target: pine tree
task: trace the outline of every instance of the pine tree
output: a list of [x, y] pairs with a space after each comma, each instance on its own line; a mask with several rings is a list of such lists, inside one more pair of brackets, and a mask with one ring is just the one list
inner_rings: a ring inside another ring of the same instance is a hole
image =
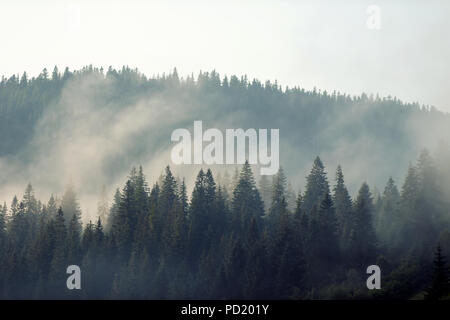
[[53, 194], [52, 194], [49, 200], [46, 209], [47, 207], [47, 213], [48, 219], [56, 218], [57, 213], [58, 211], [57, 202]]
[[[6, 204], [3, 206], [0, 205], [0, 259], [4, 258], [3, 257], [4, 252], [7, 238], [6, 223], [6, 213], [7, 211]], [[1, 280], [1, 275], [0, 278]]]
[[67, 259], [69, 264], [80, 265], [81, 259], [81, 235], [79, 231], [80, 229], [79, 223], [76, 216], [77, 215], [73, 215], [68, 227], [67, 238]]
[[137, 216], [136, 223], [141, 218], [147, 214], [149, 207], [148, 208], [149, 194], [149, 190], [147, 182], [145, 176], [143, 172], [142, 166], [140, 166], [138, 171], [134, 178], [132, 178], [134, 185], [134, 193], [135, 193], [134, 197], [136, 202]]
[[[182, 206], [178, 194], [178, 187], [175, 179], [168, 165], [163, 178], [161, 190], [158, 192], [159, 196], [157, 201], [158, 207], [156, 220], [159, 231], [161, 235], [161, 247], [162, 253], [168, 268], [170, 268], [178, 262], [180, 257], [186, 236], [186, 218], [182, 210]], [[152, 224], [154, 222], [150, 220]]]
[[106, 225], [105, 230], [110, 231], [115, 220], [116, 221], [117, 221], [119, 209], [119, 207], [121, 199], [121, 194], [119, 189], [116, 189], [116, 191], [114, 197], [112, 206], [111, 206], [109, 215], [105, 224]]
[[127, 263], [131, 253], [133, 236], [132, 221], [132, 217], [136, 215], [136, 211], [134, 198], [134, 187], [131, 180], [128, 180], [125, 185], [122, 191], [117, 213], [114, 217], [111, 226], [111, 230], [118, 252], [121, 263]]
[[325, 195], [330, 192], [329, 190], [329, 186], [325, 171], [324, 165], [318, 156], [314, 161], [313, 167], [310, 173], [307, 177], [307, 181], [306, 190], [303, 200], [303, 209], [308, 215], [313, 207], [319, 205]]
[[61, 283], [64, 283], [67, 265], [67, 231], [65, 223], [64, 214], [61, 208], [59, 208], [57, 215], [54, 221], [54, 246], [52, 258], [51, 263], [50, 278], [52, 282], [50, 289], [50, 294], [56, 297], [61, 295], [65, 290], [64, 286], [61, 286]]
[[308, 239], [308, 232], [309, 222], [308, 215], [302, 210], [303, 204], [303, 198], [301, 192], [299, 192], [297, 197], [296, 204], [296, 209], [294, 215], [294, 219], [295, 227], [298, 231], [297, 230], [297, 234], [301, 242], [305, 244]]
[[409, 165], [408, 172], [402, 187], [401, 196], [401, 215], [402, 223], [401, 228], [398, 233], [398, 239], [396, 242], [401, 249], [406, 250], [411, 254], [417, 254], [417, 252], [421, 250], [423, 239], [429, 236], [424, 234], [424, 238], [416, 241], [412, 246], [409, 239], [413, 239], [417, 234], [421, 234], [423, 230], [420, 221], [421, 221], [420, 217], [423, 217], [423, 213], [418, 210], [419, 206], [421, 189], [419, 176], [416, 167]]
[[28, 184], [24, 194], [22, 202], [23, 202], [25, 208], [25, 212], [30, 215], [34, 215], [38, 214], [38, 204], [36, 198], [35, 198], [33, 189], [31, 185], [32, 184]]
[[344, 178], [342, 170], [340, 164], [336, 171], [336, 184], [333, 189], [333, 200], [336, 214], [337, 222], [337, 229], [340, 242], [342, 248], [347, 250], [349, 243], [348, 244], [353, 221], [352, 201], [344, 182]]
[[307, 280], [316, 283], [320, 283], [328, 279], [333, 272], [335, 267], [339, 264], [340, 252], [337, 230], [337, 223], [333, 201], [330, 194], [326, 192], [319, 206], [314, 206], [309, 216], [309, 222], [307, 239], [306, 243], [307, 257], [310, 273]]
[[294, 223], [287, 209], [287, 204], [283, 195], [279, 207], [281, 212], [274, 218], [273, 223], [274, 231], [270, 237], [269, 254], [269, 274], [273, 274], [273, 281], [269, 287], [269, 291], [272, 298], [279, 298], [286, 299], [290, 298], [293, 293], [295, 288], [299, 289], [302, 285], [305, 264], [302, 240], [296, 232]]
[[244, 281], [242, 291], [243, 289], [243, 297], [247, 299], [267, 298], [267, 293], [268, 283], [266, 275], [268, 275], [267, 249], [257, 225], [255, 218], [252, 218], [248, 227], [248, 230], [245, 232], [246, 236], [244, 239], [244, 247], [246, 255], [245, 266], [243, 270], [244, 275], [243, 276]]
[[443, 199], [442, 190], [442, 185], [439, 185], [439, 173], [436, 168], [434, 159], [429, 154], [428, 150], [423, 150], [420, 155], [417, 166], [417, 172], [419, 183], [420, 192], [414, 217], [414, 228], [416, 232], [420, 232], [423, 236], [416, 249], [416, 254], [422, 256], [424, 260], [429, 259], [429, 248], [436, 244], [438, 234], [437, 230], [438, 224], [446, 221], [445, 217], [441, 221], [440, 217], [445, 216], [447, 213]]
[[281, 167], [273, 179], [271, 204], [270, 206], [269, 217], [272, 222], [278, 219], [278, 216], [283, 212], [287, 211], [287, 204], [285, 200], [286, 198], [286, 189], [287, 181], [283, 171]]
[[401, 202], [400, 194], [395, 184], [395, 183], [391, 176], [388, 181], [384, 190], [383, 195], [381, 199], [381, 204], [380, 211], [378, 215], [377, 232], [379, 235], [380, 239], [385, 245], [389, 245], [392, 247], [396, 245], [395, 243], [396, 231], [400, 228], [401, 224], [400, 215], [400, 200]]
[[446, 297], [450, 294], [450, 283], [449, 272], [448, 268], [446, 264], [446, 258], [442, 254], [441, 246], [439, 244], [435, 253], [434, 265], [431, 285], [426, 291], [425, 300], [439, 300]]
[[230, 216], [229, 207], [224, 193], [221, 186], [219, 186], [216, 195], [213, 207], [212, 225], [214, 226], [214, 232], [213, 237], [216, 242], [220, 240], [224, 234], [228, 231], [230, 220]]
[[106, 186], [103, 186], [101, 192], [100, 199], [98, 203], [97, 210], [98, 217], [100, 218], [103, 223], [107, 223], [106, 222], [108, 218], [109, 209], [106, 192]]
[[99, 217], [95, 226], [94, 233], [94, 245], [98, 253], [102, 252], [104, 240], [105, 237], [103, 229], [102, 221]]
[[68, 225], [74, 215], [76, 215], [78, 221], [80, 222], [79, 227], [80, 228], [79, 232], [81, 233], [82, 226], [81, 225], [81, 212], [76, 193], [75, 192], [72, 182], [70, 182], [67, 186], [64, 194], [62, 198], [61, 205], [62, 210], [64, 213], [64, 219]]
[[364, 266], [371, 262], [376, 261], [377, 247], [377, 240], [373, 224], [373, 202], [369, 188], [367, 184], [363, 183], [359, 191], [354, 207], [355, 218], [353, 224], [350, 235], [350, 241], [351, 263], [356, 266]]
[[259, 188], [261, 196], [261, 197], [264, 203], [264, 208], [266, 213], [269, 213], [272, 200], [272, 195], [271, 184], [267, 175], [262, 175], [259, 182]]
[[233, 192], [232, 209], [232, 228], [235, 229], [242, 230], [241, 227], [245, 230], [250, 222], [252, 217], [254, 218], [259, 226], [262, 222], [262, 217], [264, 214], [264, 206], [257, 188], [256, 187], [253, 175], [248, 161], [246, 161], [242, 168], [237, 185]]
[[60, 74], [57, 66], [55, 66], [52, 73], [52, 80], [56, 82], [58, 82], [60, 79]]
[[225, 169], [225, 173], [224, 173], [221, 186], [222, 186], [222, 192], [226, 203], [229, 204], [230, 200], [230, 194], [232, 193], [233, 189], [233, 188], [230, 176], [227, 169], [226, 171]]
[[159, 197], [159, 207], [162, 215], [164, 216], [170, 209], [174, 205], [175, 201], [178, 201], [177, 192], [177, 186], [176, 181], [168, 165], [165, 170], [165, 174], [163, 178], [162, 184]]
[[207, 246], [211, 243], [212, 235], [209, 231], [212, 231], [211, 226], [211, 220], [213, 207], [215, 199], [215, 183], [212, 177], [210, 170], [208, 170], [209, 174], [205, 174], [201, 168], [197, 176], [191, 199], [191, 203], [189, 215], [189, 240], [191, 251], [191, 260], [197, 260], [204, 250], [208, 250]]
[[292, 213], [295, 212], [296, 206], [296, 195], [294, 191], [294, 189], [291, 183], [289, 182], [288, 181], [286, 192], [286, 199], [288, 211]]
[[83, 232], [82, 241], [82, 247], [83, 255], [85, 256], [87, 252], [88, 252], [92, 249], [93, 249], [95, 241], [95, 232], [94, 228], [95, 228], [91, 220], [86, 224], [86, 226]]
[[17, 197], [18, 196], [14, 196], [14, 197], [11, 204], [10, 209], [10, 216], [12, 220], [18, 213], [19, 209], [19, 203]]
[[182, 180], [179, 193], [180, 195], [180, 199], [182, 207], [182, 210], [185, 216], [189, 215], [188, 214], [189, 206], [188, 202], [187, 191], [184, 177]]

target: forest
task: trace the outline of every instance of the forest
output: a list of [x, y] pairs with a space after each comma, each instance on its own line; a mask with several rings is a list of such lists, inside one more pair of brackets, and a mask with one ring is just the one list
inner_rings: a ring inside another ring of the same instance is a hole
[[[404, 102], [394, 97], [363, 93], [357, 96], [314, 88], [310, 90], [299, 87], [283, 87], [276, 81], [262, 81], [245, 76], [221, 75], [216, 71], [201, 72], [197, 75], [180, 76], [175, 68], [171, 73], [148, 76], [128, 67], [104, 69], [90, 66], [72, 71], [66, 68], [61, 72], [56, 66], [52, 71], [43, 70], [36, 78], [25, 73], [1, 78], [0, 84], [0, 192], [10, 199], [30, 181], [48, 196], [63, 189], [72, 176], [77, 176], [81, 185], [80, 196], [98, 194], [102, 185], [111, 186], [119, 185], [132, 167], [142, 165], [154, 180], [168, 161], [171, 148], [170, 137], [173, 130], [180, 128], [191, 130], [195, 120], [202, 120], [204, 129], [217, 128], [223, 131], [228, 128], [280, 129], [280, 162], [296, 191], [304, 187], [303, 182], [316, 155], [334, 169], [339, 164], [345, 167], [349, 190], [355, 195], [364, 179], [371, 186], [383, 187], [390, 175], [399, 182], [410, 161], [416, 158], [423, 149], [435, 150], [441, 142], [447, 142], [450, 135], [450, 116], [432, 107], [413, 102]], [[199, 168], [178, 172], [192, 186]], [[114, 187], [107, 193], [113, 195]], [[40, 172], [52, 172], [45, 175]]]
[[[250, 166], [247, 162], [233, 178], [215, 177], [210, 169], [198, 173], [192, 195], [188, 197], [184, 180], [175, 179], [168, 165], [158, 182], [150, 188], [142, 169], [132, 169], [122, 189], [117, 189], [111, 209], [100, 201], [97, 221], [91, 221], [83, 226], [76, 193], [70, 185], [60, 200], [52, 196], [45, 205], [35, 198], [32, 186], [28, 185], [21, 201], [14, 197], [9, 208], [5, 202], [0, 211], [0, 285], [2, 299], [297, 299], [449, 299], [448, 271], [444, 257], [450, 249], [449, 214], [448, 179], [427, 152], [423, 150], [416, 165], [410, 165], [400, 191], [393, 180], [389, 179], [382, 194], [373, 195], [366, 183], [362, 183], [356, 198], [351, 198], [345, 185], [343, 170], [338, 166], [332, 187], [328, 180], [324, 165], [317, 156], [308, 176], [305, 192], [297, 195], [295, 210], [289, 210], [287, 203], [286, 177], [282, 169], [269, 181], [265, 175], [257, 186]], [[82, 272], [82, 289], [69, 291], [65, 285], [67, 265], [80, 265]], [[373, 264], [379, 265], [382, 271], [382, 289], [371, 291], [366, 288], [366, 267]], [[263, 197], [268, 195], [271, 201], [264, 202]]]
[[[215, 71], [181, 79], [176, 72], [147, 78], [135, 69], [105, 70], [89, 66], [80, 70], [48, 73], [46, 69], [36, 78], [14, 75], [0, 81], [0, 248], [0, 299], [432, 299], [449, 299], [449, 277], [446, 257], [450, 257], [450, 147], [444, 140], [448, 136], [449, 116], [431, 107], [365, 94], [357, 96], [296, 88], [283, 88], [276, 82], [249, 81], [246, 77], [221, 77]], [[170, 162], [165, 152], [172, 128], [184, 127], [197, 118], [219, 126], [263, 128], [280, 128], [280, 169], [276, 175], [259, 177], [248, 163], [231, 172], [206, 167], [194, 173], [192, 183], [173, 166], [157, 165]], [[375, 264], [381, 267], [381, 290], [367, 290], [366, 267]], [[80, 265], [82, 290], [67, 290], [68, 265]], [[87, 215], [82, 201], [87, 195], [97, 197], [99, 181], [105, 186], [94, 214]], [[26, 187], [23, 195], [8, 197], [19, 183]], [[41, 188], [52, 196], [44, 198], [38, 197]], [[110, 205], [107, 190], [116, 190]], [[162, 170], [159, 178], [148, 179], [143, 168], [153, 177]], [[77, 184], [67, 183], [70, 175], [76, 179]]]

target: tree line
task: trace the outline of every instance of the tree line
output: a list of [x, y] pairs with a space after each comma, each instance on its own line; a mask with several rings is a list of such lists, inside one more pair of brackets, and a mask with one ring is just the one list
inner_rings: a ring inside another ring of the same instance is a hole
[[[5, 202], [0, 208], [0, 299], [17, 299], [189, 299], [408, 299], [413, 297], [436, 299], [448, 297], [448, 270], [445, 263], [445, 256], [450, 248], [448, 184], [448, 172], [444, 170], [447, 161], [439, 161], [424, 150], [415, 165], [410, 165], [400, 191], [391, 177], [381, 195], [364, 182], [353, 199], [345, 184], [343, 169], [338, 165], [333, 183], [329, 182], [324, 164], [317, 156], [306, 180], [305, 192], [299, 192], [293, 205], [289, 205], [289, 190], [286, 176], [282, 169], [269, 181], [266, 177], [257, 184], [250, 165], [246, 162], [232, 179], [219, 175], [215, 177], [210, 169], [199, 171], [190, 198], [184, 181], [175, 177], [168, 166], [159, 180], [150, 187], [141, 167], [132, 169], [123, 187], [117, 190], [110, 209], [103, 200], [99, 206], [98, 220], [82, 224], [80, 207], [73, 186], [69, 185], [61, 199], [52, 196], [45, 205], [35, 198], [33, 188], [28, 185], [21, 201], [16, 196], [8, 207]], [[366, 286], [366, 267], [373, 264], [379, 265], [382, 271], [382, 290], [369, 291]], [[70, 265], [80, 265], [82, 272], [82, 289], [69, 291], [66, 287], [66, 268]], [[433, 253], [439, 244], [438, 250], [433, 264]]]
[[[122, 161], [106, 158], [101, 169], [103, 176], [109, 176], [112, 182], [140, 161], [142, 153], [149, 157], [160, 149], [174, 128], [189, 128], [195, 120], [202, 119], [205, 125], [218, 124], [220, 129], [232, 120], [234, 128], [278, 128], [287, 134], [283, 136], [283, 144], [289, 147], [292, 155], [284, 160], [283, 167], [292, 175], [309, 170], [310, 161], [318, 154], [331, 161], [333, 154], [354, 153], [354, 163], [358, 163], [366, 173], [365, 178], [380, 186], [385, 183], [384, 178], [391, 174], [399, 180], [409, 160], [417, 156], [423, 146], [432, 146], [435, 141], [449, 137], [450, 116], [431, 107], [403, 101], [391, 96], [384, 97], [364, 93], [354, 96], [336, 91], [321, 90], [317, 88], [309, 90], [299, 87], [283, 87], [276, 81], [263, 81], [245, 76], [221, 75], [216, 71], [200, 72], [196, 75], [180, 76], [176, 69], [169, 73], [147, 76], [137, 70], [125, 66], [119, 69], [88, 66], [78, 70], [52, 68], [32, 77], [26, 72], [0, 78], [0, 155], [20, 167], [33, 166], [33, 161], [42, 154], [47, 155], [52, 146], [45, 143], [52, 137], [71, 133], [73, 129], [85, 125], [84, 121], [76, 116], [78, 108], [94, 113], [104, 114], [105, 124], [121, 119], [121, 114], [131, 106], [142, 105], [141, 111], [155, 110], [157, 115], [159, 105], [170, 106], [170, 115], [181, 114], [186, 116], [169, 116], [164, 119], [169, 125], [157, 125], [149, 121], [148, 126], [143, 126], [138, 135], [127, 147], [127, 156]], [[364, 165], [369, 162], [378, 167], [379, 174], [374, 174]], [[376, 147], [379, 157], [370, 157], [369, 152]], [[6, 178], [0, 177], [0, 184], [7, 184]], [[351, 186], [352, 190], [357, 188], [352, 179]], [[76, 97], [83, 97], [82, 103]]]

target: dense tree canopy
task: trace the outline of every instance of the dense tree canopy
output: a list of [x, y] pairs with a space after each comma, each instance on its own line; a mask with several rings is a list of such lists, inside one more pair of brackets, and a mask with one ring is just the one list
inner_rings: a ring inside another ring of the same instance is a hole
[[[156, 182], [150, 189], [142, 169], [132, 169], [121, 191], [117, 191], [106, 218], [106, 232], [101, 211], [96, 222], [88, 221], [81, 231], [80, 213], [74, 187], [70, 186], [59, 203], [52, 194], [47, 206], [36, 200], [31, 184], [27, 186], [22, 199], [14, 198], [9, 209], [5, 203], [0, 208], [0, 252], [2, 261], [0, 273], [1, 297], [6, 298], [215, 298], [408, 298], [418, 294], [429, 299], [444, 298], [448, 286], [444, 255], [439, 247], [435, 260], [433, 283], [428, 276], [432, 270], [432, 253], [438, 242], [450, 247], [448, 232], [448, 199], [442, 198], [443, 190], [437, 194], [426, 192], [424, 184], [432, 183], [425, 175], [440, 171], [433, 181], [439, 184], [450, 177], [436, 166], [429, 155], [423, 153], [417, 165], [409, 168], [400, 194], [393, 180], [389, 179], [377, 207], [367, 184], [363, 183], [355, 199], [351, 199], [344, 182], [342, 167], [337, 168], [336, 183], [331, 194], [323, 163], [317, 156], [308, 178], [306, 190], [298, 195], [296, 209], [291, 212], [286, 202], [286, 177], [281, 169], [273, 179], [271, 198], [266, 215], [250, 164], [246, 163], [241, 169], [230, 199], [223, 197], [226, 187], [217, 182], [210, 169], [199, 171], [191, 196], [187, 197], [184, 180], [178, 183], [168, 166], [165, 170], [160, 186]], [[382, 290], [372, 293], [365, 288], [364, 271], [369, 264], [379, 264], [384, 273]], [[79, 265], [83, 271], [83, 291], [68, 291], [65, 286], [65, 270], [69, 264]], [[433, 211], [421, 211], [430, 205]], [[64, 211], [64, 205], [71, 213], [70, 217]], [[425, 155], [428, 165], [424, 167]]]
[[[263, 176], [258, 182], [248, 162], [231, 174], [217, 175], [209, 168], [199, 170], [192, 191], [166, 167], [159, 181], [147, 181], [143, 168], [133, 168], [121, 187], [107, 183], [107, 187], [117, 189], [110, 203], [104, 193], [99, 196], [98, 216], [89, 221], [81, 210], [77, 192], [91, 193], [90, 185], [84, 184], [77, 190], [72, 183], [43, 203], [37, 199], [31, 184], [27, 184], [23, 196], [0, 200], [0, 298], [67, 298], [82, 299], [105, 298], [169, 299], [192, 298], [214, 299], [233, 298], [303, 299], [342, 298], [419, 298], [439, 299], [448, 297], [448, 276], [444, 256], [450, 254], [450, 148], [443, 143], [433, 155], [424, 150], [416, 163], [411, 163], [403, 180], [399, 180], [409, 160], [419, 154], [419, 148], [437, 137], [427, 132], [432, 129], [445, 135], [449, 126], [449, 116], [431, 108], [402, 102], [395, 98], [363, 95], [353, 97], [335, 92], [289, 88], [282, 89], [278, 84], [233, 76], [221, 78], [217, 72], [205, 72], [182, 79], [176, 73], [148, 78], [136, 70], [128, 68], [103, 70], [89, 66], [78, 71], [44, 70], [39, 76], [30, 79], [26, 73], [0, 79], [0, 157], [15, 159], [19, 164], [32, 163], [42, 147], [42, 141], [52, 141], [56, 134], [70, 128], [59, 128], [61, 115], [68, 111], [59, 105], [72, 85], [79, 98], [88, 96], [95, 108], [111, 111], [115, 117], [125, 107], [150, 98], [161, 101], [179, 111], [186, 110], [190, 115], [176, 120], [173, 125], [183, 127], [199, 114], [211, 121], [236, 115], [236, 126], [259, 128], [279, 128], [288, 133], [282, 142], [290, 154], [277, 174], [270, 178]], [[112, 155], [102, 160], [102, 166], [112, 181], [124, 166], [129, 169], [128, 160], [140, 159], [143, 141], [148, 142], [148, 131], [134, 134], [132, 144], [117, 145], [127, 156], [125, 160]], [[366, 288], [366, 267], [371, 264], [380, 265], [383, 275], [382, 290], [370, 291]], [[335, 180], [329, 180], [323, 158], [333, 159], [337, 153], [344, 158], [359, 158], [359, 164], [337, 166]], [[72, 263], [82, 268], [82, 291], [66, 289], [66, 267]], [[304, 185], [298, 174], [317, 153], [303, 190], [296, 197], [293, 186]], [[367, 179], [371, 182], [388, 181], [381, 195], [360, 180]], [[158, 141], [167, 141], [168, 129], [162, 126], [151, 134]], [[0, 171], [0, 184], [7, 184], [12, 177]], [[44, 138], [35, 143], [36, 130], [41, 130]], [[53, 178], [63, 185], [66, 179], [55, 174]], [[84, 96], [76, 90], [95, 88]], [[353, 172], [352, 179], [344, 179], [344, 172]], [[358, 192], [351, 192], [350, 184], [359, 186]], [[433, 253], [439, 242], [440, 246], [433, 263]], [[354, 181], [356, 171], [361, 178]]]

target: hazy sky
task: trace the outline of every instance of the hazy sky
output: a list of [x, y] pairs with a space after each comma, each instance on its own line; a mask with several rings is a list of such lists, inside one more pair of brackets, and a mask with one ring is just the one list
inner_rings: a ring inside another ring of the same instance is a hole
[[[26, 71], [35, 76], [45, 67], [51, 70], [55, 64], [61, 69], [67, 65], [72, 69], [87, 65], [120, 67], [125, 64], [139, 69], [148, 75], [167, 72], [176, 67], [181, 75], [216, 69], [222, 75], [238, 74], [262, 80], [276, 80], [283, 85], [298, 85], [310, 89], [314, 87], [356, 94], [364, 92], [396, 96], [407, 101], [418, 101], [450, 112], [450, 92], [448, 88], [450, 77], [450, 1], [381, 1], [373, 0], [335, 1], [135, 1], [0, 0], [0, 74], [9, 75]], [[368, 17], [367, 9], [371, 4], [380, 7], [381, 29], [370, 30], [366, 24]]]

